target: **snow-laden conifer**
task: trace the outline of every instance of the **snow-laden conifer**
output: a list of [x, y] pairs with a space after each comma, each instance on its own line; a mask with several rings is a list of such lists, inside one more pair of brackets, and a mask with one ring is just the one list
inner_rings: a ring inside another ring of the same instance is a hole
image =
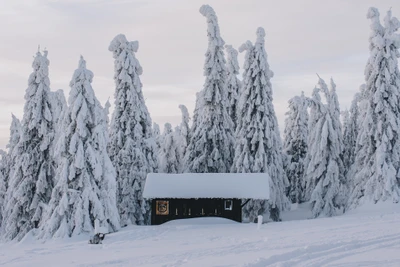
[[107, 228], [111, 232], [116, 231], [120, 226], [116, 203], [116, 174], [107, 152], [107, 141], [108, 137], [105, 113], [92, 88], [93, 73], [87, 69], [85, 60], [81, 57], [78, 68], [74, 73], [70, 85], [71, 89], [68, 101], [69, 106], [64, 115], [62, 126], [63, 130], [57, 145], [56, 153], [61, 155], [61, 162], [56, 173], [57, 179], [47, 211], [41, 226], [41, 236], [45, 238], [56, 237], [63, 237], [77, 235], [84, 233], [93, 233], [95, 220], [99, 221], [100, 225]]
[[181, 109], [182, 118], [177, 135], [178, 148], [180, 165], [179, 168], [179, 172], [183, 172], [185, 170], [184, 159], [191, 136], [190, 125], [189, 127], [190, 118], [189, 113], [185, 105], [179, 105], [180, 111]]
[[[344, 206], [346, 199], [345, 199], [348, 194], [347, 189], [347, 182], [345, 176], [346, 169], [343, 163], [343, 153], [344, 149], [343, 144], [343, 139], [342, 124], [340, 118], [341, 112], [336, 89], [336, 85], [333, 79], [331, 77], [330, 82], [329, 97], [325, 92], [326, 98], [331, 98], [327, 102], [329, 107], [332, 121], [332, 126], [336, 136], [337, 142], [335, 145], [335, 149], [339, 150], [340, 160], [335, 161], [337, 165], [338, 163], [339, 173], [340, 184], [339, 195], [336, 201], [342, 206]], [[323, 85], [319, 86], [327, 87]]]
[[176, 133], [172, 129], [171, 123], [166, 123], [164, 129], [162, 137], [163, 143], [162, 141], [161, 148], [159, 154], [159, 167], [158, 172], [165, 173], [178, 173], [179, 169], [179, 157], [178, 142], [176, 137]]
[[304, 167], [306, 154], [307, 154], [308, 130], [308, 112], [309, 100], [305, 97], [303, 91], [301, 96], [295, 96], [289, 100], [289, 110], [286, 114], [284, 136], [284, 140], [283, 149], [288, 158], [286, 169], [286, 173], [290, 183], [290, 187], [288, 192], [288, 196], [292, 203], [300, 203], [304, 200], [302, 199], [304, 190], [303, 186], [304, 184], [303, 180], [305, 171]]
[[252, 221], [260, 214], [267, 214], [272, 220], [280, 220], [280, 211], [288, 208], [289, 202], [285, 194], [286, 188], [289, 185], [286, 174], [283, 168], [282, 151], [282, 147], [277, 120], [272, 101], [272, 87], [270, 81], [274, 73], [270, 70], [265, 49], [265, 30], [261, 27], [257, 29], [257, 39], [254, 47], [249, 41], [240, 47], [241, 52], [246, 51], [243, 78], [243, 85], [239, 101], [238, 114], [238, 122], [236, 130], [236, 141], [235, 156], [231, 172], [268, 173], [270, 177], [270, 199], [268, 203], [264, 201], [251, 201], [243, 208], [243, 215]]
[[310, 184], [309, 181], [309, 177], [307, 174], [307, 170], [310, 164], [311, 156], [312, 155], [311, 150], [311, 146], [315, 144], [312, 133], [315, 129], [316, 125], [323, 115], [325, 111], [325, 108], [322, 103], [321, 97], [319, 93], [320, 90], [316, 87], [315, 87], [312, 93], [312, 96], [310, 100], [309, 119], [308, 126], [308, 130], [309, 134], [307, 144], [308, 149], [307, 154], [305, 160], [305, 170], [304, 177], [302, 180], [303, 185], [302, 186], [304, 190], [302, 198], [305, 201], [309, 201], [311, 197], [311, 194], [314, 188], [314, 183]]
[[1, 228], [3, 216], [4, 204], [5, 197], [7, 189], [7, 175], [6, 177], [7, 169], [7, 153], [3, 150], [0, 149], [0, 228]]
[[50, 97], [52, 102], [52, 106], [53, 121], [56, 128], [56, 133], [60, 127], [62, 123], [63, 119], [63, 114], [67, 108], [67, 105], [64, 93], [62, 89], [60, 89], [54, 92], [50, 92]]
[[343, 159], [343, 163], [345, 167], [345, 172], [349, 171], [348, 170], [348, 164], [350, 156], [349, 157], [350, 150], [347, 146], [350, 140], [349, 132], [350, 120], [350, 113], [348, 109], [346, 108], [345, 110], [341, 112], [343, 137], [343, 155], [342, 153]]
[[357, 119], [356, 117], [357, 123], [358, 133], [361, 132], [361, 128], [363, 127], [363, 122], [366, 116], [368, 108], [369, 102], [369, 98], [367, 94], [366, 85], [364, 84], [362, 84], [359, 89], [359, 103], [358, 114]]
[[[332, 78], [330, 79], [330, 83], [329, 98], [330, 96], [329, 106], [331, 110], [331, 114], [334, 120], [334, 125], [335, 129], [339, 129], [340, 130], [340, 134], [342, 134], [342, 127], [340, 119], [340, 114], [341, 114], [340, 110], [340, 106], [339, 103], [336, 89], [336, 85]], [[340, 141], [342, 144], [342, 138], [339, 139], [341, 139]], [[344, 145], [340, 144], [338, 145], [342, 146]]]
[[140, 76], [143, 70], [134, 54], [138, 51], [138, 41], [129, 42], [124, 35], [120, 34], [115, 37], [110, 44], [109, 49], [113, 54], [115, 71], [114, 79], [116, 84], [114, 110], [111, 123], [110, 139], [108, 151], [111, 159], [116, 169], [117, 174], [118, 194], [118, 208], [121, 218], [121, 225], [124, 226], [130, 224], [148, 224], [150, 221], [150, 207], [147, 202], [143, 199], [142, 194], [147, 173], [153, 172], [157, 169], [156, 150], [156, 144], [153, 138], [151, 118], [144, 101]]
[[54, 137], [53, 118], [51, 110], [50, 85], [48, 74], [49, 61], [47, 58], [47, 50], [43, 55], [38, 51], [32, 65], [33, 71], [29, 78], [25, 98], [24, 113], [21, 128], [21, 135], [20, 140], [16, 148], [18, 152], [15, 156], [15, 164], [13, 174], [9, 180], [3, 217], [2, 235], [6, 240], [15, 239], [20, 240], [31, 230], [38, 227], [42, 219], [45, 208], [50, 199], [53, 181], [51, 150], [52, 142]]
[[239, 73], [239, 66], [237, 57], [239, 52], [230, 45], [225, 45], [227, 53], [227, 88], [228, 96], [227, 94], [228, 106], [228, 113], [231, 117], [232, 121], [234, 125], [234, 129], [236, 129], [237, 121], [237, 104], [239, 97], [241, 83], [237, 76]]
[[61, 89], [54, 92], [51, 90], [49, 95], [51, 102], [51, 110], [53, 117], [54, 131], [55, 135], [54, 140], [51, 147], [52, 165], [54, 169], [52, 171], [52, 175], [55, 176], [55, 171], [60, 163], [60, 155], [54, 153], [56, 145], [62, 133], [63, 129], [62, 125], [64, 113], [65, 113], [67, 108], [67, 104], [63, 90]]
[[16, 160], [15, 162], [16, 156], [20, 153], [22, 153], [22, 147], [18, 146], [21, 136], [21, 124], [19, 119], [13, 114], [12, 115], [12, 120], [10, 128], [10, 132], [9, 141], [6, 147], [8, 151], [3, 159], [4, 167], [4, 175], [6, 179], [6, 185], [8, 188], [8, 180], [13, 176], [14, 170], [13, 172], [15, 165], [16, 167]]
[[208, 30], [208, 46], [204, 68], [204, 75], [206, 78], [203, 89], [198, 95], [194, 117], [192, 133], [186, 155], [186, 172], [199, 173], [220, 173], [229, 172], [232, 163], [233, 153], [233, 123], [227, 111], [227, 73], [223, 49], [224, 42], [220, 35], [217, 17], [213, 9], [207, 5], [203, 5], [200, 9], [200, 13], [207, 18]]
[[346, 173], [348, 173], [350, 169], [354, 162], [355, 158], [356, 143], [358, 135], [359, 127], [358, 128], [359, 111], [360, 93], [356, 93], [351, 103], [350, 110], [345, 112], [343, 116], [344, 116], [343, 123], [343, 163], [345, 167]]
[[379, 19], [379, 11], [375, 8], [369, 8], [367, 16], [371, 21], [370, 50], [370, 56], [366, 66], [365, 73], [366, 86], [364, 95], [367, 99], [365, 117], [362, 121], [362, 125], [357, 142], [352, 189], [348, 203], [349, 208], [354, 208], [366, 202], [375, 202], [390, 200], [398, 203], [400, 196], [400, 112], [400, 74], [398, 66], [398, 62], [400, 43], [400, 34], [396, 33], [400, 26], [400, 22], [388, 11], [384, 19], [384, 25], [382, 26]]
[[8, 152], [0, 150], [1, 161], [0, 159], [0, 214], [1, 212], [0, 219], [0, 225], [1, 227], [2, 215], [4, 211], [6, 198], [6, 194], [8, 187], [9, 179], [14, 176], [14, 171], [16, 164], [15, 160], [18, 153], [21, 153], [21, 146], [18, 146], [21, 136], [21, 124], [18, 118], [16, 118], [12, 113], [12, 122], [10, 128], [10, 134], [9, 141], [7, 145]]
[[[307, 158], [306, 178], [307, 180], [306, 197], [311, 197], [305, 201], [310, 200], [311, 204], [313, 217], [326, 216], [334, 216], [342, 206], [341, 183], [344, 171], [341, 155], [342, 151], [340, 146], [341, 142], [341, 130], [338, 126], [335, 117], [337, 116], [335, 98], [331, 94], [335, 94], [335, 90], [329, 91], [327, 86], [324, 81], [320, 78], [318, 84], [318, 88], [314, 88], [313, 96], [311, 100], [314, 121], [313, 126], [310, 130], [309, 140], [312, 140], [309, 144]], [[324, 92], [327, 104], [323, 104], [318, 91]]]
[[202, 107], [201, 100], [202, 102], [202, 98], [203, 99], [201, 95], [202, 91], [200, 91], [196, 93], [196, 97], [195, 106], [193, 113], [192, 125], [190, 131], [192, 133], [196, 131], [198, 124], [198, 118], [200, 114], [199, 108]]
[[104, 109], [104, 111], [106, 119], [107, 126], [107, 130], [108, 132], [110, 127], [109, 123], [110, 125], [110, 121], [109, 117], [111, 104], [110, 105], [109, 99], [108, 99], [105, 104]]
[[160, 151], [162, 139], [161, 141], [161, 133], [160, 128], [158, 124], [154, 122], [153, 125], [153, 137], [155, 141], [156, 147], [156, 155], [157, 153], [157, 156]]

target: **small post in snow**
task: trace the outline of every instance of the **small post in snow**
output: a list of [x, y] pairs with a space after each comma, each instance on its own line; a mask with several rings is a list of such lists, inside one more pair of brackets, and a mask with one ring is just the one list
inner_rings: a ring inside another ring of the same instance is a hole
[[258, 215], [257, 226], [258, 231], [261, 227], [263, 220], [263, 216], [262, 215]]

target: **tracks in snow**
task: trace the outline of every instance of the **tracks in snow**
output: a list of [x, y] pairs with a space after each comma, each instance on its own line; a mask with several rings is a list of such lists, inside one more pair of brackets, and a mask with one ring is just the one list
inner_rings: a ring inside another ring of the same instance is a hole
[[347, 241], [349, 242], [339, 242], [313, 245], [300, 248], [284, 253], [272, 256], [268, 258], [261, 258], [253, 263], [245, 265], [247, 267], [255, 267], [276, 266], [283, 267], [300, 266], [309, 267], [316, 266], [314, 267], [324, 266], [338, 260], [351, 256], [383, 248], [387, 248], [400, 247], [400, 234], [395, 235], [389, 235], [374, 239]]

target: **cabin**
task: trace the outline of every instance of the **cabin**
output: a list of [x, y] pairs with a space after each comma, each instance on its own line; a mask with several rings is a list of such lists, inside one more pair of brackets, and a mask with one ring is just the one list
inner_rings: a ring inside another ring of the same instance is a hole
[[173, 220], [200, 217], [220, 217], [230, 219], [238, 222], [242, 222], [242, 208], [250, 199], [269, 200], [269, 176], [265, 173], [191, 173], [177, 174], [151, 173], [147, 175], [143, 196], [144, 198], [151, 201], [151, 225], [158, 225]]

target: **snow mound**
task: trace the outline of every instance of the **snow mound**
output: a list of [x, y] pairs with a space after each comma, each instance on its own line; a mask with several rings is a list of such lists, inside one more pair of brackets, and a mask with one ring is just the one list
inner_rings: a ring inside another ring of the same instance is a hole
[[174, 226], [181, 225], [208, 225], [227, 224], [238, 224], [237, 222], [225, 218], [213, 217], [209, 217], [205, 218], [197, 218], [181, 219], [170, 221], [163, 224], [162, 225]]

